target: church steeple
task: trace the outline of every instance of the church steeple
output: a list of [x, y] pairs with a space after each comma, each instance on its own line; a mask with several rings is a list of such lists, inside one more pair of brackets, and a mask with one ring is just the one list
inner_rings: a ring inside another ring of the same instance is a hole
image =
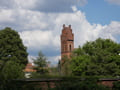
[[74, 34], [72, 32], [71, 26], [70, 24], [67, 28], [64, 23], [63, 26], [61, 37], [61, 59], [65, 56], [67, 56], [69, 58], [71, 54], [72, 50], [73, 52], [74, 46]]

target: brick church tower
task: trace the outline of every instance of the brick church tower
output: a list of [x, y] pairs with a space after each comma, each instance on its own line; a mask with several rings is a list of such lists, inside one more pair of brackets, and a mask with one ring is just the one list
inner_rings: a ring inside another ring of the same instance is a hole
[[74, 49], [74, 34], [72, 32], [71, 26], [70, 24], [67, 28], [65, 25], [64, 23], [61, 36], [61, 60], [64, 60], [62, 59], [64, 56], [68, 56], [66, 57], [70, 58], [71, 53]]

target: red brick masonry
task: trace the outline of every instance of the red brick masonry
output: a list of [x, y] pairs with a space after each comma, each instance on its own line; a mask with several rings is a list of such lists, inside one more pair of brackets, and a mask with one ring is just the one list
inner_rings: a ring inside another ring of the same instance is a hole
[[71, 53], [74, 49], [74, 34], [72, 32], [71, 26], [70, 24], [67, 28], [64, 23], [63, 27], [61, 37], [60, 35], [61, 41], [61, 58], [63, 61], [62, 57], [63, 58], [66, 56], [69, 58], [71, 54]]
[[113, 82], [118, 81], [120, 81], [120, 79], [99, 79], [98, 84], [101, 84], [107, 86], [111, 88], [113, 87]]

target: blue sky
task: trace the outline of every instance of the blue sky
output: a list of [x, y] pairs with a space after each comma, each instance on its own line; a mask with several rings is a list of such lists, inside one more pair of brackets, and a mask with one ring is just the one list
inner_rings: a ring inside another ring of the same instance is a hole
[[45, 54], [52, 65], [56, 65], [58, 61], [61, 57], [60, 56], [60, 36], [62, 28], [63, 23], [67, 26], [71, 24], [72, 26], [73, 31], [75, 39], [75, 40], [74, 44], [76, 49], [80, 44], [81, 46], [87, 41], [91, 41], [95, 40], [100, 37], [103, 38], [108, 38], [113, 40], [116, 42], [120, 43], [120, 0], [0, 0], [0, 29], [2, 29], [6, 27], [10, 27], [15, 30], [19, 33], [24, 45], [27, 47], [27, 50], [29, 54], [28, 59], [31, 63], [32, 61], [33, 63], [32, 58], [36, 58], [36, 55], [37, 57], [39, 51], [41, 51]]
[[120, 21], [120, 5], [117, 5], [106, 2], [108, 1], [102, 0], [88, 0], [88, 3], [84, 6], [83, 7], [79, 7], [79, 9], [85, 13], [86, 15], [87, 20], [91, 23], [98, 23], [103, 25], [108, 24], [112, 21]]

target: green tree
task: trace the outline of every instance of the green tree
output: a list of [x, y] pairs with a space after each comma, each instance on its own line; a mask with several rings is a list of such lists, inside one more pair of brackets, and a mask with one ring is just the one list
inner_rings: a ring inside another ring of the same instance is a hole
[[7, 84], [8, 84], [8, 81], [12, 79], [23, 78], [24, 76], [23, 70], [25, 66], [27, 63], [27, 59], [28, 53], [26, 52], [26, 48], [23, 44], [21, 39], [20, 38], [19, 34], [14, 30], [13, 30], [10, 28], [6, 28], [2, 30], [0, 30], [0, 84], [1, 82], [0, 87], [1, 90], [3, 89], [3, 90], [5, 89]]
[[80, 47], [74, 51], [72, 59], [72, 73], [73, 71], [74, 75], [83, 76], [96, 76], [94, 75], [99, 76], [120, 76], [120, 54], [119, 56], [120, 50], [120, 44], [118, 44], [113, 41], [109, 39], [102, 39], [100, 38], [95, 41], [87, 42], [87, 43], [82, 46], [84, 47]]
[[2, 70], [2, 68], [6, 65], [4, 64], [8, 61], [15, 61], [15, 62], [23, 65], [24, 66], [26, 65], [28, 61], [27, 60], [28, 53], [26, 52], [26, 48], [23, 44], [21, 39], [20, 38], [19, 34], [14, 30], [13, 30], [10, 28], [6, 28], [2, 30], [0, 30], [0, 70]]
[[16, 79], [23, 78], [24, 77], [24, 73], [21, 65], [20, 64], [13, 61], [8, 61], [5, 65], [3, 69], [2, 70], [2, 74], [1, 75], [2, 79], [6, 80], [11, 79]]
[[36, 59], [32, 59], [34, 60], [35, 68], [37, 71], [37, 73], [44, 74], [48, 73], [48, 67], [47, 69], [49, 62], [47, 62], [47, 59], [45, 55], [40, 51], [37, 58]]
[[62, 63], [60, 63], [61, 69], [61, 75], [65, 76], [69, 76], [72, 75], [71, 70], [71, 60], [66, 56], [63, 57], [64, 62]]
[[[22, 66], [20, 64], [13, 61], [7, 61], [0, 74], [0, 90], [10, 90], [8, 89], [12, 86], [16, 87], [14, 86], [17, 86], [12, 83], [14, 82], [10, 82], [14, 79], [19, 79], [24, 78], [24, 74]], [[12, 88], [11, 88], [13, 90], [17, 90]]]
[[114, 83], [113, 81], [113, 86], [112, 90], [120, 90], [120, 81], [115, 81]]

